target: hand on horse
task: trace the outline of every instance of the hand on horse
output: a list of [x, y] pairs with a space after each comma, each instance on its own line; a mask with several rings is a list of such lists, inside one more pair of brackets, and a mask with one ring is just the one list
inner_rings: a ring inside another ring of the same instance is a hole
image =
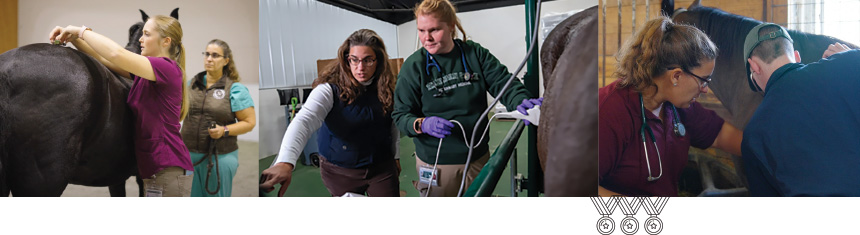
[[280, 162], [267, 169], [262, 172], [261, 179], [260, 189], [267, 193], [273, 191], [276, 183], [281, 185], [280, 189], [278, 193], [278, 197], [282, 197], [290, 184], [292, 175], [293, 168], [294, 168], [293, 164], [284, 162]]
[[449, 121], [443, 118], [442, 118], [436, 116], [426, 117], [421, 126], [421, 131], [427, 134], [440, 139], [444, 138], [451, 133], [451, 129], [454, 125]]
[[827, 50], [823, 54], [822, 58], [827, 58], [832, 55], [838, 53], [850, 50], [852, 49], [843, 44], [837, 42], [828, 46]]
[[[528, 114], [527, 110], [532, 108], [537, 105], [542, 105], [543, 97], [536, 99], [524, 99], [521, 104], [517, 106], [517, 110], [522, 114], [524, 115], [528, 115]], [[526, 125], [530, 125], [530, 121], [524, 119], [523, 120]]]
[[208, 130], [209, 134], [212, 139], [219, 139], [223, 137], [224, 135], [224, 126], [216, 125], [214, 126], [216, 127], [209, 129]]
[[75, 26], [69, 25], [64, 28], [59, 26], [55, 27], [51, 32], [49, 36], [49, 41], [51, 42], [58, 41], [63, 44], [77, 39], [82, 27]]

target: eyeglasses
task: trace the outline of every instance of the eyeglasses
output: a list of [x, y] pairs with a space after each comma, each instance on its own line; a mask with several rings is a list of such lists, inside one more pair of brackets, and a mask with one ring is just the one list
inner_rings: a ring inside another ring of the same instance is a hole
[[215, 53], [203, 52], [202, 55], [204, 55], [204, 58], [209, 58], [210, 56], [214, 59], [218, 59], [224, 56], [217, 53]]
[[[707, 78], [703, 78], [695, 74], [684, 68], [681, 68], [681, 70], [690, 75], [702, 81], [702, 83], [699, 83], [697, 80], [697, 84], [699, 84], [699, 88], [702, 89], [708, 86], [709, 84], [712, 80], [710, 74]], [[671, 67], [667, 69], [670, 70], [678, 68], [679, 67]]]
[[356, 66], [360, 65], [360, 63], [364, 65], [362, 66], [373, 66], [375, 63], [376, 62], [375, 58], [367, 57], [363, 59], [359, 60], [358, 58], [354, 57], [349, 57], [348, 60], [351, 65]]

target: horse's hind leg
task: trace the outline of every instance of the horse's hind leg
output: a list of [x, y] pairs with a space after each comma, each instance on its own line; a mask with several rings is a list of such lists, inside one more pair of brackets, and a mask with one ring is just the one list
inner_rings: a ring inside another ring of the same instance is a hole
[[1, 159], [0, 161], [0, 197], [8, 197], [9, 195], [10, 189], [9, 189], [6, 177], [6, 173]]
[[[125, 189], [126, 186], [124, 181], [122, 184], [120, 184], [109, 186], [109, 190], [111, 198], [112, 197], [123, 197], [127, 196], [127, 193]], [[139, 176], [134, 176], [139, 189], [138, 194], [139, 198], [144, 196], [143, 183]]]
[[111, 197], [125, 197], [126, 195], [125, 186], [125, 182], [122, 182], [124, 183], [109, 186], [109, 192]]
[[34, 172], [33, 174], [21, 174], [11, 175], [6, 179], [9, 183], [11, 194], [16, 197], [27, 197], [31, 196], [44, 197], [57, 197], [61, 196], [69, 182], [62, 177], [45, 177]]
[[6, 181], [12, 195], [16, 197], [26, 196], [53, 197], [61, 196], [69, 182], [65, 172], [68, 172], [68, 165], [62, 160], [64, 156], [58, 151], [53, 154], [41, 155], [23, 155], [7, 156], [9, 161], [3, 163], [8, 166], [12, 165], [17, 166], [5, 168], [6, 172]]
[[[66, 129], [49, 127], [44, 129], [21, 128], [11, 134], [15, 136], [23, 137], [7, 140], [5, 147], [7, 151], [3, 162], [6, 180], [12, 195], [16, 197], [25, 196], [61, 196], [68, 184], [75, 169], [78, 157], [76, 153], [80, 152], [79, 145], [75, 144], [80, 142], [77, 136], [69, 134]], [[29, 131], [31, 134], [19, 134]]]
[[138, 186], [139, 191], [139, 197], [144, 197], [144, 184], [141, 177], [137, 175], [135, 175], [136, 182]]

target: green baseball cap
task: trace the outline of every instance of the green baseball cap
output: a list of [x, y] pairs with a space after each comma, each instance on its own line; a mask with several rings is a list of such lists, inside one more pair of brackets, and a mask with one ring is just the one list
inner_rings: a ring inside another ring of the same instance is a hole
[[[747, 59], [750, 58], [752, 51], [763, 41], [777, 38], [781, 37], [789, 40], [792, 44], [793, 42], [786, 29], [781, 26], [777, 24], [771, 23], [763, 23], [756, 26], [750, 30], [745, 39], [744, 48], [744, 62], [746, 66], [746, 71], [750, 88], [754, 91], [760, 91], [762, 90], [753, 80], [750, 76], [750, 67], [749, 63]], [[759, 36], [760, 29], [767, 26], [777, 26], [781, 30], [775, 31], [765, 35]]]

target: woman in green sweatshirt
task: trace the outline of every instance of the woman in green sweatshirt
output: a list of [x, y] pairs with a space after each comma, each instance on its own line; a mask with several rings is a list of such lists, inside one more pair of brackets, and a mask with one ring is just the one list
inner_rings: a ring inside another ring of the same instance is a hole
[[[460, 127], [455, 127], [451, 120], [459, 122], [466, 131], [466, 136], [470, 136], [475, 125], [488, 105], [487, 92], [495, 96], [501, 95], [500, 101], [510, 110], [515, 107], [525, 114], [525, 110], [540, 104], [541, 99], [530, 99], [531, 95], [519, 81], [514, 81], [504, 94], [498, 94], [512, 74], [488, 50], [475, 42], [456, 39], [455, 27], [467, 38], [456, 15], [456, 10], [448, 0], [424, 0], [415, 10], [418, 34], [423, 47], [408, 57], [401, 68], [395, 90], [393, 118], [398, 129], [414, 139], [417, 157], [416, 165], [420, 179], [416, 186], [422, 196], [458, 196], [469, 150]], [[467, 172], [465, 188], [469, 185], [489, 158], [487, 138], [478, 138], [483, 140], [475, 146]], [[482, 133], [487, 124], [486, 119], [478, 129]], [[440, 147], [440, 138], [445, 138]]]

